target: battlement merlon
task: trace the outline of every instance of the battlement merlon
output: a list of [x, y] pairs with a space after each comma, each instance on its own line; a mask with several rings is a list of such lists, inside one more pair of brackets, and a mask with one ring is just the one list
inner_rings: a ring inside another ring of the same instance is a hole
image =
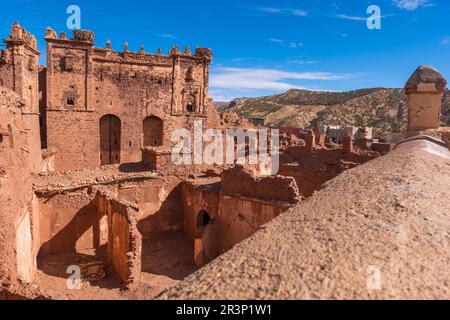
[[20, 45], [24, 45], [36, 55], [41, 55], [37, 49], [37, 41], [33, 34], [32, 34], [25, 29], [20, 26], [16, 21], [12, 26], [11, 32], [8, 38], [3, 40], [6, 45], [8, 49], [14, 46]]
[[170, 50], [168, 55], [163, 55], [160, 48], [155, 54], [145, 52], [144, 46], [141, 46], [139, 52], [132, 52], [128, 50], [128, 43], [125, 43], [123, 52], [118, 52], [111, 49], [111, 43], [108, 39], [105, 48], [94, 47], [94, 41], [95, 36], [93, 31], [87, 30], [73, 30], [73, 39], [69, 39], [63, 31], [59, 37], [55, 31], [50, 26], [46, 30], [45, 40], [49, 43], [53, 42], [58, 43], [72, 44], [75, 43], [84, 46], [92, 46], [98, 54], [103, 51], [110, 53], [110, 56], [122, 57], [123, 58], [127, 57], [133, 59], [137, 59], [140, 57], [157, 57], [165, 58], [174, 57], [189, 58], [197, 60], [201, 60], [207, 63], [212, 63], [212, 50], [208, 48], [197, 47], [193, 55], [187, 45], [184, 52], [181, 51], [178, 45], [176, 45]]
[[65, 32], [61, 32], [59, 38], [57, 34], [51, 27], [47, 27], [46, 32], [44, 39], [48, 42], [75, 42], [94, 45], [94, 38], [95, 36], [93, 31], [87, 30], [72, 30], [73, 36], [70, 40], [67, 36]]

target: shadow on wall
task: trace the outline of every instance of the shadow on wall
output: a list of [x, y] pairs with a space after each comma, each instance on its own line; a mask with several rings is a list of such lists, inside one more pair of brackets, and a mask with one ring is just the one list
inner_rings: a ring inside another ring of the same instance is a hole
[[139, 221], [138, 228], [144, 239], [142, 245], [142, 272], [157, 275], [163, 275], [175, 280], [182, 280], [189, 275], [196, 271], [194, 260], [194, 242], [186, 236], [183, 231], [183, 209], [181, 201], [181, 184], [179, 184], [168, 194], [157, 212]]
[[145, 172], [149, 171], [148, 167], [147, 167], [141, 162], [138, 162], [134, 163], [125, 163], [120, 165], [119, 167], [119, 171], [122, 172], [126, 173], [130, 173], [137, 172], [135, 173], [141, 172]]
[[[77, 252], [80, 246], [90, 246], [85, 242], [92, 240], [91, 248], [99, 248], [100, 242], [99, 221], [101, 217], [98, 216], [95, 200], [94, 200], [83, 207], [79, 210], [68, 224], [49, 240], [42, 244], [38, 255], [50, 255]], [[82, 239], [86, 236], [86, 232], [91, 229], [92, 228], [93, 239]]]
[[[144, 239], [150, 239], [172, 231], [181, 231], [183, 228], [183, 209], [181, 201], [181, 184], [179, 184], [174, 188], [172, 189], [160, 206], [159, 210], [155, 213], [143, 219], [138, 222], [138, 229]], [[142, 215], [146, 216], [145, 211]]]
[[[118, 278], [114, 269], [108, 261], [106, 250], [107, 250], [107, 245], [101, 241], [100, 226], [100, 222], [103, 216], [98, 213], [97, 198], [95, 198], [90, 202], [84, 206], [75, 214], [70, 222], [50, 239], [42, 244], [38, 256], [38, 269], [47, 275], [64, 279], [68, 278], [67, 268], [72, 265], [80, 266], [84, 264], [96, 261], [102, 261], [106, 273], [106, 277], [100, 281], [89, 281], [91, 285], [104, 289], [125, 288], [123, 282]], [[79, 252], [91, 248], [92, 254], [83, 253]]]
[[126, 287], [117, 275], [114, 269], [107, 260], [106, 255], [107, 245], [103, 245], [98, 249], [97, 249], [93, 255], [75, 252], [60, 255], [42, 256], [38, 257], [38, 269], [47, 275], [67, 280], [69, 275], [67, 272], [69, 266], [75, 265], [80, 266], [94, 262], [102, 261], [105, 274], [104, 278], [97, 280], [89, 280], [91, 279], [84, 280], [89, 282], [90, 286], [105, 289], [125, 289]]

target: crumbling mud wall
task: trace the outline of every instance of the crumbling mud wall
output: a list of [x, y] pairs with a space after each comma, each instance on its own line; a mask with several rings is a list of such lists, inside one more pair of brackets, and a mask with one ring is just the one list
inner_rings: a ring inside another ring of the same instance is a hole
[[29, 137], [25, 130], [26, 125], [23, 118], [22, 112], [25, 107], [24, 101], [15, 93], [5, 88], [0, 87], [0, 203], [3, 207], [0, 211], [0, 284], [13, 285], [18, 278], [23, 282], [29, 282], [33, 280], [36, 269], [36, 242], [38, 238], [39, 225], [37, 219], [37, 212], [36, 199], [32, 190], [32, 180], [29, 163], [30, 154], [26, 148]]
[[197, 265], [202, 266], [228, 250], [257, 231], [261, 226], [270, 221], [299, 201], [300, 197], [297, 185], [293, 178], [280, 176], [257, 176], [254, 170], [237, 166], [222, 173], [221, 179], [207, 179], [203, 182], [185, 182], [182, 186], [182, 200], [184, 211], [184, 231], [194, 242], [194, 258]]
[[213, 220], [217, 219], [219, 211], [219, 202], [220, 180], [218, 181], [208, 181], [198, 184], [194, 182], [183, 182], [181, 190], [181, 200], [183, 207], [184, 233], [191, 239], [201, 238], [199, 214], [202, 213], [207, 213], [210, 219]]
[[228, 170], [223, 171], [221, 175], [221, 191], [226, 194], [231, 195], [235, 194], [252, 198], [267, 200], [267, 199], [291, 203], [297, 203], [300, 199], [298, 187], [296, 181], [291, 177], [279, 175], [273, 176], [258, 176], [256, 171], [251, 168], [245, 168], [241, 166], [236, 166]]
[[280, 167], [279, 174], [285, 176], [293, 177], [296, 181], [302, 197], [310, 197], [315, 191], [319, 191], [322, 187], [324, 183], [339, 175], [341, 173], [378, 157], [379, 152], [348, 152], [339, 148], [322, 148], [311, 151], [304, 147], [300, 146], [294, 146], [288, 148], [281, 153], [280, 158]]
[[119, 278], [127, 285], [131, 285], [139, 279], [142, 241], [137, 225], [140, 214], [139, 209], [136, 205], [119, 198], [115, 187], [96, 186], [54, 194], [50, 194], [40, 198], [39, 203], [41, 235], [41, 243], [39, 255], [42, 260], [49, 255], [57, 255], [77, 252], [82, 253], [94, 249], [99, 253], [101, 248], [106, 247], [106, 258], [112, 265]]
[[183, 224], [183, 209], [181, 201], [180, 188], [180, 180], [175, 178], [169, 179], [163, 179], [158, 178], [125, 183], [118, 186], [118, 194], [119, 198], [133, 203], [139, 208], [139, 229], [145, 239], [156, 237], [168, 232], [182, 230]]
[[44, 256], [74, 252], [79, 252], [89, 249], [98, 249], [102, 243], [101, 238], [101, 228], [100, 221], [95, 200], [96, 195], [92, 188], [85, 188], [71, 192], [66, 192], [47, 195], [39, 198], [40, 234], [40, 255]]
[[220, 253], [227, 251], [235, 245], [255, 233], [263, 225], [275, 218], [301, 200], [298, 186], [294, 178], [279, 175], [275, 176], [257, 176], [256, 171], [251, 169], [247, 169], [237, 166], [237, 167], [224, 171], [221, 176], [222, 181], [220, 194], [218, 218], [220, 222], [218, 229], [220, 235], [218, 243]]
[[141, 271], [142, 238], [137, 227], [137, 222], [139, 215], [139, 209], [131, 203], [121, 200], [107, 192], [98, 191], [97, 196], [97, 204], [99, 216], [106, 217], [107, 225], [107, 255], [117, 274], [122, 281], [130, 287], [139, 280]]

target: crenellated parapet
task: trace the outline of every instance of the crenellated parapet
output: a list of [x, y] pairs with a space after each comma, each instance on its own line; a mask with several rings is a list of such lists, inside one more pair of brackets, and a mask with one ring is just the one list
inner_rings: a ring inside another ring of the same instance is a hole
[[93, 31], [87, 30], [74, 30], [72, 31], [73, 35], [71, 39], [68, 38], [65, 32], [61, 32], [59, 38], [56, 32], [51, 27], [47, 27], [46, 32], [44, 39], [48, 41], [46, 42], [53, 41], [59, 41], [57, 40], [65, 41], [82, 42], [89, 43], [93, 44], [95, 36]]
[[178, 45], [174, 45], [169, 51], [167, 55], [163, 54], [161, 49], [157, 49], [156, 53], [146, 52], [144, 45], [141, 45], [138, 52], [130, 51], [128, 42], [125, 42], [122, 52], [116, 51], [112, 49], [111, 42], [109, 39], [106, 43], [105, 48], [95, 47], [94, 42], [95, 37], [94, 32], [87, 30], [73, 30], [73, 37], [69, 39], [65, 33], [62, 31], [59, 37], [55, 31], [49, 27], [46, 29], [45, 40], [49, 43], [57, 43], [66, 46], [75, 46], [79, 45], [83, 46], [87, 45], [93, 47], [94, 59], [107, 60], [122, 62], [152, 64], [152, 63], [159, 64], [170, 63], [174, 59], [180, 59], [208, 63], [208, 64], [212, 62], [212, 50], [207, 48], [197, 47], [193, 55], [189, 46], [185, 47], [183, 52]]

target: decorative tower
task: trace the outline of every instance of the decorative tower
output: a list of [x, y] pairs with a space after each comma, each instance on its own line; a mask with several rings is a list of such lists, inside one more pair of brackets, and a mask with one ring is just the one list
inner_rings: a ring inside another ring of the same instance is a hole
[[423, 131], [430, 129], [438, 129], [440, 125], [441, 106], [443, 95], [447, 83], [440, 72], [430, 66], [423, 65], [417, 68], [405, 85], [405, 92], [408, 97], [408, 132]]
[[39, 63], [38, 61], [40, 54], [37, 50], [37, 42], [34, 36], [23, 28], [17, 22], [12, 25], [12, 31], [8, 38], [4, 40], [6, 47], [4, 54], [6, 58], [4, 66], [0, 66], [0, 74], [1, 78], [5, 78], [4, 82], [4, 86], [16, 92], [25, 101], [25, 106], [22, 111], [25, 126], [26, 144], [26, 150], [30, 155], [30, 167], [32, 171], [36, 173], [40, 171], [41, 159], [41, 145], [39, 121], [39, 88], [38, 79]]

